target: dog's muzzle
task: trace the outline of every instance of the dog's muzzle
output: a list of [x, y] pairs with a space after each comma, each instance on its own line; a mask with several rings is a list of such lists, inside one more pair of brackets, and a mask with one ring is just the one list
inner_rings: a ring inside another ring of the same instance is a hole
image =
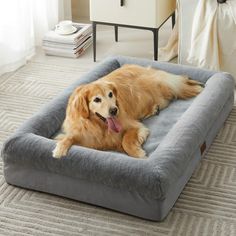
[[110, 111], [109, 109], [109, 113], [112, 115], [110, 117], [106, 118], [101, 115], [100, 114], [96, 112], [95, 114], [105, 123], [107, 124], [108, 128], [108, 130], [111, 130], [117, 133], [118, 133], [122, 130], [122, 126], [116, 116], [118, 110], [116, 107], [115, 109]]
[[101, 115], [100, 114], [96, 112], [95, 114], [104, 122], [106, 122], [106, 118]]
[[118, 110], [117, 107], [111, 107], [109, 110], [109, 114], [112, 116], [116, 116]]

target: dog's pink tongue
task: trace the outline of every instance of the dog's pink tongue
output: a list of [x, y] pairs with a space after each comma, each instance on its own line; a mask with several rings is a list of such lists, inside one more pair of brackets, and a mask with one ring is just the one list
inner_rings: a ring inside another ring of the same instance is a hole
[[121, 131], [122, 127], [118, 120], [114, 117], [109, 117], [111, 118], [107, 118], [108, 129], [112, 130], [118, 133]]

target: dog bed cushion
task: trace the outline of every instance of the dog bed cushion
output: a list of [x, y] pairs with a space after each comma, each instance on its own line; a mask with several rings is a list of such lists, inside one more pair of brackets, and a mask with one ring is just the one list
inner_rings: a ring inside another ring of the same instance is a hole
[[[206, 152], [227, 117], [233, 106], [234, 82], [232, 76], [226, 73], [219, 73], [190, 67], [119, 56], [107, 59], [60, 94], [30, 119], [23, 124], [5, 143], [2, 152], [4, 163], [4, 173], [7, 183], [18, 186], [59, 195], [123, 212], [144, 218], [159, 221], [166, 217], [199, 162]], [[96, 150], [74, 145], [69, 151], [68, 155], [61, 159], [53, 159], [52, 152], [56, 143], [52, 138], [60, 129], [65, 116], [65, 112], [69, 96], [78, 85], [94, 81], [125, 64], [136, 64], [164, 70], [177, 74], [184, 74], [205, 84], [205, 87], [201, 94], [196, 97], [185, 101], [181, 100], [174, 101], [158, 115], [143, 121], [148, 128], [152, 131], [143, 147], [148, 153], [148, 159], [138, 159], [132, 158], [123, 153]]]

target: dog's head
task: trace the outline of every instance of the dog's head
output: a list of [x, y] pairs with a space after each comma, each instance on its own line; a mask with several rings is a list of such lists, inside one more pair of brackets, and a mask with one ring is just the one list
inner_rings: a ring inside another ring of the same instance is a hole
[[120, 132], [121, 126], [117, 118], [119, 113], [119, 109], [117, 99], [117, 91], [113, 83], [108, 82], [104, 82], [98, 81], [100, 82], [96, 82], [78, 87], [73, 94], [70, 103], [69, 101], [69, 106], [71, 106], [71, 113], [75, 113], [77, 117], [79, 116], [85, 119], [89, 119], [91, 114], [95, 115], [108, 125], [108, 128], [116, 132]]

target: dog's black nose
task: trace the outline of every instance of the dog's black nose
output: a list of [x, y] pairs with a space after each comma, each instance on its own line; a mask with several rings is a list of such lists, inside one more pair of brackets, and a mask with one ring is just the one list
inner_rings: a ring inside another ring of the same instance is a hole
[[117, 113], [117, 108], [115, 107], [113, 107], [109, 109], [109, 113], [111, 116], [115, 116]]

